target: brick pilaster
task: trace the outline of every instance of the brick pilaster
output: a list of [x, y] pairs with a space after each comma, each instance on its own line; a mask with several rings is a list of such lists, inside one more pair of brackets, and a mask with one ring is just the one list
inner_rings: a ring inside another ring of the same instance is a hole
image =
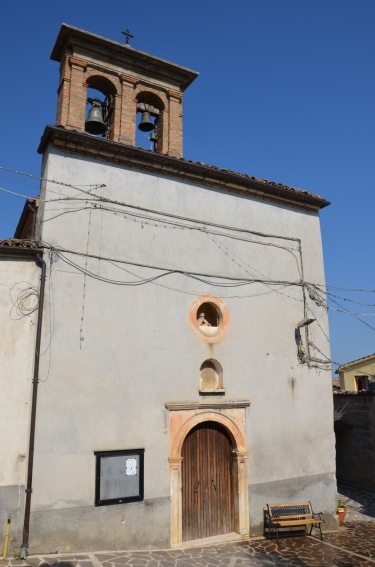
[[182, 95], [179, 91], [170, 90], [168, 91], [169, 105], [169, 124], [168, 131], [169, 133], [168, 154], [175, 157], [181, 158], [183, 154], [182, 135]]
[[122, 86], [120, 116], [119, 124], [120, 122], [118, 141], [130, 145], [135, 145], [136, 121], [136, 100], [134, 94], [134, 90], [138, 82], [138, 78], [125, 74], [121, 74], [120, 77], [122, 84]]
[[121, 94], [115, 94], [113, 102], [114, 106], [113, 110], [112, 115], [109, 122], [109, 139], [115, 141], [119, 141], [120, 135], [121, 111], [121, 101], [122, 99]]
[[169, 111], [166, 109], [162, 111], [159, 121], [160, 123], [157, 128], [158, 139], [157, 144], [157, 153], [168, 154], [169, 144]]
[[68, 121], [69, 106], [70, 86], [70, 73], [71, 69], [68, 63], [69, 56], [67, 54], [62, 62], [60, 70], [60, 83], [58, 89], [58, 100], [57, 109], [56, 124], [59, 125], [66, 126]]
[[70, 93], [69, 102], [69, 112], [68, 116], [67, 127], [73, 128], [80, 131], [84, 131], [87, 86], [84, 79], [84, 73], [88, 63], [72, 55], [69, 60], [69, 64], [71, 68]]

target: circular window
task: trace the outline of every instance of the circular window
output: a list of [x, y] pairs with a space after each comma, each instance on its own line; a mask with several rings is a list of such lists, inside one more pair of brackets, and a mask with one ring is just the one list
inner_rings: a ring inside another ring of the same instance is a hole
[[228, 329], [229, 323], [229, 314], [227, 308], [222, 300], [215, 296], [207, 295], [205, 296], [200, 296], [193, 304], [190, 310], [189, 316], [192, 327], [198, 336], [202, 339], [208, 342], [217, 342], [223, 339]]

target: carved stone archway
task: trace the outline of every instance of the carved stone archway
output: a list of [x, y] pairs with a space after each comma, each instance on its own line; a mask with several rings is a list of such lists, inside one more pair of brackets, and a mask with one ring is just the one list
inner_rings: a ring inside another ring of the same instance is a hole
[[236, 488], [234, 497], [236, 514], [235, 519], [235, 529], [238, 534], [245, 539], [249, 537], [248, 483], [248, 454], [246, 438], [246, 409], [251, 403], [247, 401], [229, 401], [227, 402], [174, 402], [166, 403], [166, 407], [169, 411], [170, 452], [169, 457], [171, 505], [171, 547], [180, 547], [182, 543], [182, 446], [189, 431], [199, 424], [208, 421], [213, 421], [218, 423], [226, 429], [232, 440], [235, 465], [235, 484]]

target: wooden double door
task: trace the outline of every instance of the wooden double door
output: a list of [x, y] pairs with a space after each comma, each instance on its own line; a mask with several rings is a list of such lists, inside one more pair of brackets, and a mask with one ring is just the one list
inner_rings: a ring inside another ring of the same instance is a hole
[[231, 441], [225, 429], [215, 422], [204, 422], [191, 430], [184, 441], [182, 452], [182, 536], [183, 541], [187, 541], [233, 532], [235, 524], [234, 518], [233, 477], [233, 449]]

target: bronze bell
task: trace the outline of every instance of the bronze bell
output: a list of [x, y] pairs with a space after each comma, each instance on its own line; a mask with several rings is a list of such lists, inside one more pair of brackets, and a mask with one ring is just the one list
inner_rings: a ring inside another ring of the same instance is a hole
[[138, 129], [144, 132], [149, 132], [153, 130], [154, 130], [155, 126], [151, 119], [150, 114], [148, 111], [143, 111], [142, 114], [141, 120], [139, 124]]
[[88, 117], [85, 123], [85, 131], [91, 134], [96, 135], [104, 134], [107, 130], [107, 126], [103, 119], [103, 112], [100, 103], [94, 102], [93, 101], [93, 105], [89, 112]]
[[155, 129], [151, 134], [150, 137], [150, 141], [156, 144], [158, 139], [157, 133]]

